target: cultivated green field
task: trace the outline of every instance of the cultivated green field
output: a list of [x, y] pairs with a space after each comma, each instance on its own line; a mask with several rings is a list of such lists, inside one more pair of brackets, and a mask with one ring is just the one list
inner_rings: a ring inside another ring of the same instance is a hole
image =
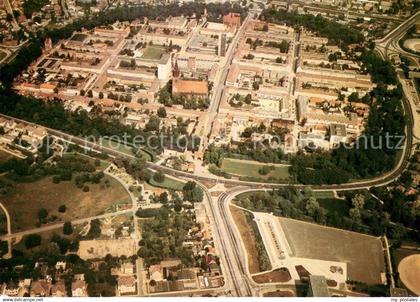
[[227, 158], [223, 160], [221, 169], [225, 172], [231, 174], [241, 176], [246, 176], [266, 179], [270, 177], [280, 179], [289, 179], [288, 166], [280, 165], [273, 165], [274, 169], [270, 171], [267, 175], [261, 175], [258, 170], [265, 166], [272, 166], [269, 164], [265, 164], [253, 161], [246, 161]]

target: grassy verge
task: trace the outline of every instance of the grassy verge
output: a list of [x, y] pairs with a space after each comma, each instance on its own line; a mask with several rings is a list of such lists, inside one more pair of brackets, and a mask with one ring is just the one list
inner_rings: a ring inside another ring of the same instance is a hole
[[260, 234], [258, 228], [258, 227], [253, 219], [253, 215], [250, 213], [233, 206], [230, 206], [230, 210], [234, 219], [241, 236], [243, 242], [247, 253], [248, 264], [249, 270], [251, 274], [257, 273], [271, 269], [271, 265]]
[[[255, 178], [267, 179], [271, 178], [280, 179], [288, 179], [289, 177], [288, 166], [278, 165], [273, 165], [261, 163], [253, 161], [245, 161], [227, 158], [223, 160], [221, 168], [224, 172], [235, 175], [241, 176], [245, 176]], [[263, 167], [269, 168], [268, 173], [264, 175], [259, 172]]]
[[182, 191], [183, 187], [184, 187], [185, 183], [178, 181], [168, 177], [165, 177], [164, 181], [161, 183], [156, 182], [152, 177], [149, 181], [149, 183], [150, 185], [156, 187], [172, 190], [178, 191]]
[[[134, 156], [135, 154], [133, 151], [133, 147], [120, 143], [115, 142], [107, 139], [101, 139], [101, 145], [104, 147], [112, 149], [131, 156]], [[147, 161], [153, 161], [151, 154], [141, 149], [139, 149], [140, 152]]]

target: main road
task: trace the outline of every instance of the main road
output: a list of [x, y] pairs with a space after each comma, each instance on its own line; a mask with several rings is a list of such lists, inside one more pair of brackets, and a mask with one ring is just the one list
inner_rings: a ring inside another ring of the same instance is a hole
[[214, 86], [212, 95], [204, 128], [202, 136], [202, 142], [200, 146], [201, 151], [204, 151], [207, 147], [208, 141], [214, 121], [216, 117], [219, 107], [229, 70], [241, 37], [242, 37], [248, 23], [251, 17], [250, 12], [245, 19], [241, 26], [237, 31], [233, 39], [226, 55], [222, 69], [218, 72], [218, 76], [214, 82]]
[[376, 49], [381, 56], [385, 59], [388, 59], [388, 51], [390, 50], [390, 46], [392, 46], [401, 52], [401, 51], [409, 55], [413, 54], [407, 53], [399, 48], [398, 41], [406, 33], [408, 29], [416, 24], [420, 19], [420, 10], [419, 10], [409, 18], [392, 30], [386, 35], [383, 38], [375, 40], [376, 45]]

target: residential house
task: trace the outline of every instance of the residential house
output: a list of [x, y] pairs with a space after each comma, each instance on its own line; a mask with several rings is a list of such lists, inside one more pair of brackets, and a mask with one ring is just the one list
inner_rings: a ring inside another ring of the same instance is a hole
[[136, 294], [136, 285], [137, 281], [135, 277], [133, 276], [120, 276], [118, 279], [118, 291], [120, 295], [123, 295]]
[[48, 297], [50, 294], [50, 284], [48, 281], [43, 279], [43, 280], [32, 281], [31, 288], [30, 293], [31, 297]]
[[57, 283], [52, 284], [51, 287], [51, 296], [54, 297], [66, 297], [66, 289], [64, 280], [59, 280], [55, 282]]

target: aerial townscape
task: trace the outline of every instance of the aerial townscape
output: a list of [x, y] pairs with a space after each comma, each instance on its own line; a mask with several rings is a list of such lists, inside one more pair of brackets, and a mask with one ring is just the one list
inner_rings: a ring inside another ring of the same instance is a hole
[[80, 298], [91, 297], [262, 297], [400, 297], [417, 299], [420, 295], [420, 2], [415, 0], [203, 0], [188, 1], [128, 0], [0, 0], [0, 297]]

